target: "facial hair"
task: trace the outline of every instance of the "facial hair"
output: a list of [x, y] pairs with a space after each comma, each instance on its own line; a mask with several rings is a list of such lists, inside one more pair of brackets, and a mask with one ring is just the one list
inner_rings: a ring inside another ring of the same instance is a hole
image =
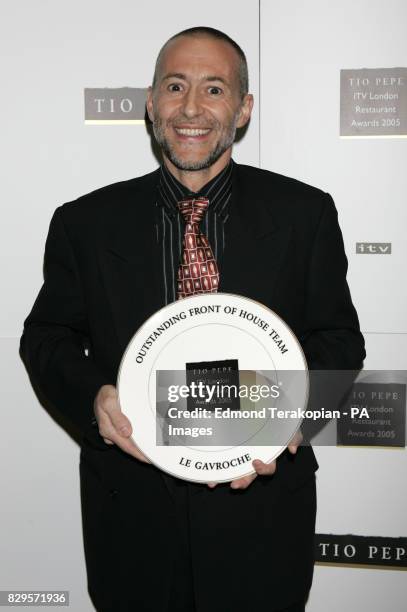
[[[204, 159], [195, 162], [181, 159], [177, 156], [172, 146], [165, 136], [165, 128], [170, 127], [174, 124], [181, 123], [181, 118], [173, 119], [165, 124], [161, 117], [156, 116], [153, 122], [153, 131], [157, 142], [166, 156], [178, 169], [186, 171], [197, 171], [206, 169], [212, 166], [233, 143], [235, 138], [236, 130], [236, 126], [238, 118], [238, 111], [231, 122], [226, 126], [226, 130], [214, 147]], [[221, 123], [216, 123], [212, 128], [222, 127]], [[199, 128], [201, 126], [197, 125], [193, 127]], [[209, 126], [206, 122], [205, 127]]]

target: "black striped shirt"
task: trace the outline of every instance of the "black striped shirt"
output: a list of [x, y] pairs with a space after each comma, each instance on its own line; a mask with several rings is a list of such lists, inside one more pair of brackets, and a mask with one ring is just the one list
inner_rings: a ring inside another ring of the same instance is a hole
[[212, 248], [216, 260], [219, 265], [225, 246], [225, 240], [224, 227], [230, 213], [230, 209], [234, 163], [232, 158], [227, 166], [196, 193], [192, 192], [177, 180], [163, 163], [160, 168], [156, 205], [156, 229], [157, 241], [160, 252], [160, 273], [162, 280], [163, 294], [163, 301], [165, 305], [177, 300], [177, 292], [176, 285], [178, 268], [181, 260], [185, 223], [177, 207], [177, 202], [187, 198], [193, 198], [204, 197], [209, 199], [209, 204], [207, 212], [201, 224], [201, 230], [207, 237]]

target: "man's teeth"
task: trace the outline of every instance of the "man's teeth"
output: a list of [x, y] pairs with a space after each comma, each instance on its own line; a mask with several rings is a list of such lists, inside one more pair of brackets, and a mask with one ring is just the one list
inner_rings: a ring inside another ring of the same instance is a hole
[[195, 136], [203, 135], [209, 133], [210, 129], [199, 129], [179, 128], [175, 128], [177, 133], [182, 134], [180, 135]]

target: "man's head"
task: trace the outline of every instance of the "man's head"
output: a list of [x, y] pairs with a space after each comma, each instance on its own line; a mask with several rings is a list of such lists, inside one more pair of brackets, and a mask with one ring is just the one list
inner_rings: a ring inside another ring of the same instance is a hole
[[237, 74], [239, 81], [240, 94], [242, 101], [248, 92], [249, 84], [248, 69], [246, 56], [240, 46], [231, 38], [225, 33], [219, 30], [212, 28], [203, 26], [199, 26], [184, 30], [174, 35], [164, 44], [159, 53], [156, 61], [153, 79], [152, 88], [155, 89], [160, 74], [161, 62], [166, 49], [170, 42], [182, 36], [208, 37], [225, 42], [231, 46], [236, 52], [238, 61]]
[[157, 59], [152, 87], [148, 89], [147, 110], [153, 124], [154, 134], [167, 160], [177, 168], [185, 171], [202, 170], [217, 166], [222, 167], [230, 157], [236, 129], [245, 125], [249, 120], [253, 103], [253, 97], [247, 93], [248, 87], [247, 64], [244, 53], [236, 43], [225, 34], [211, 28], [199, 27], [183, 31], [170, 38], [161, 49]]

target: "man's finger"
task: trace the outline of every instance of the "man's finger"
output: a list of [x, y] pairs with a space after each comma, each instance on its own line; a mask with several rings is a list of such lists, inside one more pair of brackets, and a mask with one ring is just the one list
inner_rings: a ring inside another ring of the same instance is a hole
[[117, 440], [115, 443], [125, 452], [131, 455], [141, 461], [147, 463], [151, 463], [140, 450], [131, 438], [124, 438], [120, 436], [117, 436]]
[[275, 460], [269, 463], [265, 463], [260, 460], [254, 460], [252, 464], [257, 474], [262, 475], [271, 475], [275, 473], [277, 465]]
[[298, 448], [302, 442], [303, 440], [303, 436], [300, 430], [298, 430], [290, 441], [288, 445], [288, 449], [290, 453], [294, 454], [296, 453]]
[[142, 462], [151, 463], [143, 454], [140, 450], [135, 443], [132, 438], [124, 437], [117, 433], [112, 425], [108, 426], [105, 424], [102, 431], [100, 429], [100, 433], [107, 444], [115, 444], [125, 452], [133, 456]]
[[129, 437], [132, 432], [132, 427], [130, 422], [128, 418], [122, 413], [118, 402], [115, 402], [104, 408], [105, 413], [108, 415], [114, 428], [118, 434], [124, 437]]
[[230, 487], [233, 489], [246, 489], [254, 480], [257, 476], [257, 474], [251, 474], [251, 475], [240, 478], [231, 482]]

